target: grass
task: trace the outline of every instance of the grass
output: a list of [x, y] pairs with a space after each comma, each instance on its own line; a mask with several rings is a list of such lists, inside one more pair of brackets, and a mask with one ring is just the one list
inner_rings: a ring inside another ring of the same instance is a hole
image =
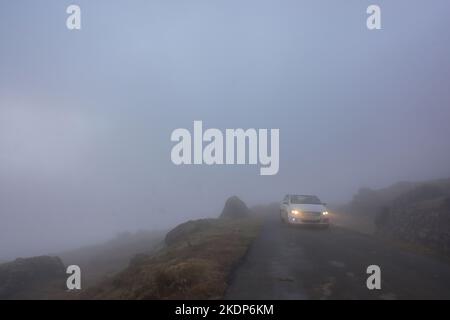
[[[86, 299], [218, 299], [222, 298], [228, 285], [230, 275], [246, 253], [250, 245], [257, 235], [260, 227], [260, 221], [255, 218], [247, 218], [243, 219], [206, 219], [188, 222], [190, 226], [197, 223], [201, 228], [191, 228], [178, 239], [152, 255], [141, 255], [134, 258], [127, 269], [110, 279], [88, 290], [81, 298]], [[179, 228], [183, 228], [182, 224]]]

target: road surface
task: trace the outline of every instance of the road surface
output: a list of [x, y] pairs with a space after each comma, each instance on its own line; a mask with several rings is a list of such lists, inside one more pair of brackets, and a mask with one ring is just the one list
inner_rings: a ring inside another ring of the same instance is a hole
[[[235, 272], [224, 299], [450, 299], [450, 265], [449, 261], [404, 250], [380, 240], [375, 237], [340, 227], [332, 227], [327, 230], [293, 227], [282, 224], [276, 212], [265, 221], [259, 236], [252, 245], [245, 259]], [[378, 265], [381, 269], [381, 290], [369, 290], [366, 285], [367, 276], [366, 270], [369, 265]]]

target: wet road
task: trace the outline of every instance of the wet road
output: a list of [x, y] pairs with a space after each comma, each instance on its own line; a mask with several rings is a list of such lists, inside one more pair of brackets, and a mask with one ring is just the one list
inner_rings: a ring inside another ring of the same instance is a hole
[[[448, 260], [422, 255], [391, 245], [372, 236], [363, 234], [347, 229], [333, 226], [328, 230], [285, 226], [280, 222], [276, 212], [266, 220], [259, 236], [254, 242], [242, 264], [236, 269], [225, 297], [227, 299], [450, 299], [450, 264]], [[366, 285], [366, 281], [369, 276], [366, 272], [367, 266], [375, 264], [381, 268], [381, 290], [369, 290]]]

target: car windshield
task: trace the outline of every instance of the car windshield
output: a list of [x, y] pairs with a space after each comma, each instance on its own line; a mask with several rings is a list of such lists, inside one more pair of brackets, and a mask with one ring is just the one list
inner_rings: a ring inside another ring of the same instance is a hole
[[309, 195], [293, 195], [291, 196], [290, 197], [290, 202], [294, 204], [322, 204], [318, 197]]

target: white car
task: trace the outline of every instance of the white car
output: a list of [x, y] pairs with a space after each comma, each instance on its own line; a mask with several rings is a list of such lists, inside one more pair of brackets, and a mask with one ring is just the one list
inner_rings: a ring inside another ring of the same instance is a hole
[[281, 220], [288, 224], [303, 225], [316, 225], [325, 227], [329, 227], [329, 221], [328, 212], [324, 203], [322, 203], [318, 197], [313, 195], [286, 195], [280, 206], [280, 216]]

